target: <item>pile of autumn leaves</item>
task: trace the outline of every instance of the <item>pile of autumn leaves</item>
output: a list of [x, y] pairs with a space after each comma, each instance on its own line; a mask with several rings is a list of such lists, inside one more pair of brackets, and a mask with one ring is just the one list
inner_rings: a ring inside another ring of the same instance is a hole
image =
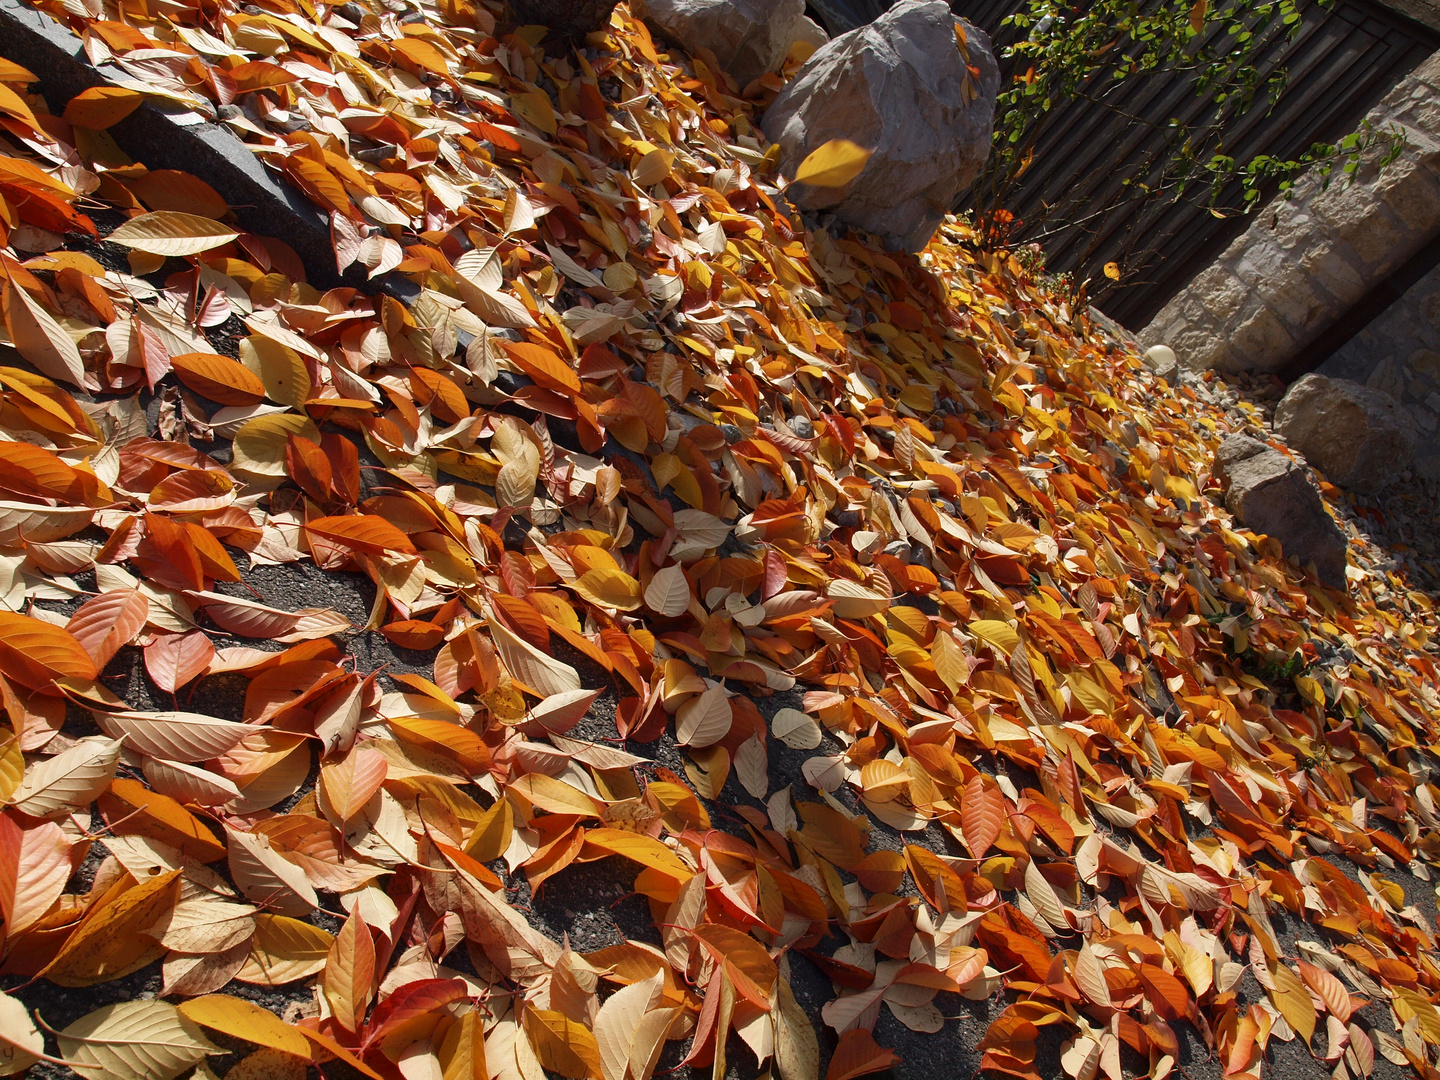
[[[1118, 1079], [1123, 1046], [1163, 1080], [1179, 1052], [1172, 1022], [1193, 1021], [1232, 1075], [1258, 1075], [1271, 1039], [1315, 1036], [1336, 1076], [1367, 1077], [1377, 1051], [1426, 1074], [1440, 1041], [1433, 939], [1399, 888], [1377, 871], [1352, 881], [1319, 855], [1343, 852], [1373, 870], [1436, 859], [1436, 805], [1420, 745], [1435, 742], [1431, 606], [1396, 580], [1328, 594], [1231, 522], [1204, 487], [1223, 419], [1082, 333], [1066, 303], [950, 225], [918, 261], [801, 227], [749, 125], [753, 109], [702, 64], [676, 66], [624, 11], [590, 53], [547, 56], [534, 29], [510, 33], [488, 8], [452, 0], [417, 23], [382, 7], [318, 10], [274, 0], [252, 11], [52, 10], [144, 88], [88, 90], [56, 117], [24, 92], [32, 74], [0, 63], [0, 280], [7, 336], [32, 369], [0, 367], [0, 585], [12, 614], [0, 615], [0, 691], [9, 723], [0, 752], [0, 974], [83, 988], [160, 964], [163, 998], [101, 1008], [61, 1030], [52, 1049], [86, 1076], [169, 1080], [226, 1046], [247, 1048], [236, 1078], [340, 1059], [369, 1076], [649, 1078], [665, 1050], [723, 1076], [729, 1035], [788, 1080], [818, 1077], [821, 1041], [787, 987], [789, 964], [815, 963], [834, 983], [828, 1080], [883, 1070], [896, 1060], [871, 1034], [883, 1015], [921, 1032], [943, 1029], [938, 993], [1016, 993], [981, 1045], [988, 1070], [1033, 1078], [1040, 1027], [1060, 1026], [1067, 1075]], [[422, 290], [414, 303], [310, 286], [285, 243], [241, 231], [214, 190], [189, 174], [127, 162], [104, 131], [148, 96], [226, 120], [330, 214], [338, 264], [407, 275]], [[580, 955], [531, 927], [505, 891], [611, 857], [633, 863], [656, 935]], [[279, 610], [241, 592], [237, 556], [368, 574], [377, 594], [367, 627], [406, 649], [435, 649], [428, 678], [357, 671], [342, 646], [350, 623], [328, 609]], [[45, 1050], [21, 992], [0, 998], [0, 1075], [22, 1070]], [[133, 653], [176, 711], [136, 711], [99, 674]], [[313, 980], [314, 1000], [291, 1025], [224, 988]], [[238, 719], [179, 711], [200, 679], [243, 678]], [[934, 826], [955, 841], [948, 854], [870, 844], [871, 829]], [[96, 200], [130, 217], [106, 238], [128, 273], [85, 254]], [[1292, 963], [1265, 916], [1277, 904], [1320, 925]], [[809, 755], [791, 786], [773, 791], [768, 757], [778, 744]], [[668, 733], [685, 749], [684, 777], [632, 752]], [[808, 175], [840, 181], [864, 156], [842, 145]], [[217, 353], [204, 329], [244, 324], [236, 360]], [[1389, 1003], [1396, 1034], [1358, 1022], [1370, 999]], [[616, 700], [614, 731], [590, 713], [607, 688]], [[75, 705], [95, 719], [88, 735], [60, 730]], [[756, 708], [801, 682], [800, 708]], [[318, 909], [344, 912], [338, 934], [316, 925]], [[96, 868], [88, 890], [68, 891], [86, 858]], [[358, 442], [385, 468], [363, 481]], [[1266, 996], [1241, 1000], [1247, 968]], [[587, 687], [571, 656], [609, 682]], [[228, 439], [229, 460], [192, 440]], [[474, 975], [444, 964], [463, 947]]]

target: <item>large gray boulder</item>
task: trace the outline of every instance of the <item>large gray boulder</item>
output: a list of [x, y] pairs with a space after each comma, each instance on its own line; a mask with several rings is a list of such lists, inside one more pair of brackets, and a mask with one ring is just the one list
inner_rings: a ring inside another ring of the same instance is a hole
[[1216, 453], [1216, 473], [1229, 482], [1225, 504], [1247, 529], [1279, 539], [1286, 557], [1296, 556], [1303, 567], [1313, 565], [1319, 581], [1335, 589], [1346, 589], [1346, 538], [1324, 507], [1319, 494], [1299, 464], [1258, 440], [1242, 435], [1231, 435], [1222, 442]]
[[630, 12], [655, 27], [663, 37], [694, 53], [700, 47], [709, 48], [742, 89], [756, 78], [779, 70], [792, 44], [806, 33], [805, 0], [631, 0]]
[[943, 0], [903, 0], [871, 24], [846, 33], [819, 48], [764, 114], [761, 125], [767, 136], [782, 147], [781, 171], [792, 177], [808, 154], [833, 139], [848, 139], [874, 151], [862, 173], [842, 189], [792, 185], [789, 197], [803, 209], [830, 209], [843, 222], [883, 236], [891, 246], [920, 251], [980, 171], [989, 155], [999, 74], [986, 33], [961, 20], [968, 56], [963, 55], [956, 34], [957, 19]]
[[1293, 384], [1275, 409], [1275, 430], [1334, 484], [1361, 493], [1377, 493], [1410, 464], [1416, 448], [1417, 434], [1412, 416], [1392, 396], [1359, 383], [1312, 373]]

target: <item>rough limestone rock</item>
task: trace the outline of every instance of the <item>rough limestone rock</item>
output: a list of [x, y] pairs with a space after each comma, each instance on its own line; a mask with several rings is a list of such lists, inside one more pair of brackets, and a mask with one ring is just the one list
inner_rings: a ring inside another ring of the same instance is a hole
[[1275, 410], [1275, 430], [1333, 483], [1359, 493], [1376, 493], [1411, 463], [1417, 444], [1415, 425], [1408, 411], [1388, 394], [1351, 381], [1310, 373], [1291, 386]]
[[1319, 580], [1333, 588], [1346, 589], [1346, 538], [1324, 508], [1319, 494], [1300, 465], [1258, 440], [1242, 435], [1231, 435], [1222, 442], [1216, 453], [1216, 472], [1229, 481], [1225, 504], [1247, 529], [1279, 539], [1286, 556], [1296, 556], [1303, 567], [1313, 563]]
[[832, 190], [794, 184], [789, 197], [803, 209], [831, 209], [841, 221], [885, 237], [890, 246], [918, 252], [980, 171], [989, 154], [999, 74], [986, 33], [961, 21], [967, 39], [968, 65], [957, 44], [956, 18], [942, 0], [904, 0], [871, 24], [842, 35], [819, 48], [763, 115], [762, 130], [782, 148], [781, 170], [791, 177], [808, 154], [830, 140], [844, 138], [875, 151], [862, 173], [846, 187]]
[[693, 53], [700, 47], [709, 48], [742, 89], [756, 78], [779, 70], [791, 46], [803, 34], [801, 21], [805, 21], [805, 0], [631, 0], [630, 11], [658, 29], [663, 36]]
[[817, 49], [831, 40], [830, 36], [822, 26], [807, 16], [802, 16], [796, 31], [795, 41], [808, 43]]
[[619, 0], [511, 0], [511, 10], [517, 22], [523, 25], [544, 25], [557, 34], [578, 38], [608, 26], [611, 13]]

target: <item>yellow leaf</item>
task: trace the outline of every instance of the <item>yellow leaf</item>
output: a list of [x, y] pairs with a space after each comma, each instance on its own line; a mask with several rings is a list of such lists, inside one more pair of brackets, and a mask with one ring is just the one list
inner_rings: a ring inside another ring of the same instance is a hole
[[62, 1056], [89, 1080], [106, 1080], [120, 1076], [131, 1080], [170, 1080], [195, 1065], [205, 1056], [224, 1052], [206, 1039], [201, 1031], [172, 1005], [157, 1000], [133, 1000], [102, 1007], [77, 1020], [57, 1035]]
[[1019, 636], [1015, 629], [1006, 623], [995, 620], [977, 620], [966, 625], [967, 631], [1008, 656], [1019, 644]]
[[601, 567], [588, 571], [571, 585], [581, 597], [597, 606], [629, 611], [638, 608], [641, 604], [640, 590], [638, 581], [621, 570]]
[[587, 1077], [599, 1080], [604, 1076], [598, 1045], [593, 1034], [580, 1023], [558, 1012], [531, 1008], [526, 1010], [524, 1016], [524, 1030], [541, 1064], [546, 1068], [567, 1077]]
[[16, 999], [0, 991], [0, 1075], [8, 1076], [22, 1073], [39, 1060], [37, 1055], [45, 1053], [44, 1040], [24, 1005]]
[[466, 843], [466, 854], [480, 862], [488, 862], [501, 857], [509, 846], [513, 836], [513, 805], [506, 799], [499, 799], [474, 827]]
[[163, 912], [175, 904], [179, 891], [179, 870], [174, 870], [133, 886], [117, 895], [102, 907], [91, 912], [42, 974], [51, 982], [68, 987], [84, 987], [125, 976], [158, 954], [158, 942], [141, 930], [152, 925]]
[[279, 478], [285, 476], [285, 450], [288, 436], [292, 434], [318, 444], [320, 440], [319, 429], [308, 417], [291, 413], [274, 413], [259, 416], [245, 423], [235, 435], [232, 446], [234, 469], [259, 476]]
[[599, 817], [598, 806], [589, 795], [570, 785], [542, 773], [529, 773], [510, 784], [508, 790], [530, 803], [533, 807], [552, 814], [572, 815], [586, 817]]
[[437, 1055], [443, 1071], [443, 1080], [488, 1080], [490, 1073], [486, 1062], [483, 1016], [479, 1010], [473, 1009], [463, 1015], [452, 1025], [437, 1049]]
[[253, 335], [239, 340], [240, 359], [244, 367], [262, 382], [267, 396], [278, 403], [298, 408], [302, 407], [311, 393], [311, 380], [302, 357], [286, 345], [261, 335]]
[[83, 359], [75, 343], [50, 313], [21, 287], [6, 281], [0, 284], [0, 301], [3, 305], [5, 325], [16, 350], [42, 373], [78, 386], [83, 384], [85, 374]]
[[558, 122], [549, 96], [542, 91], [536, 90], [513, 95], [510, 100], [510, 106], [513, 112], [521, 118], [547, 134], [554, 135], [558, 129]]
[[631, 178], [637, 187], [650, 188], [668, 177], [673, 166], [674, 155], [666, 150], [656, 148], [648, 151], [633, 166]]
[[178, 1006], [180, 1013], [197, 1024], [252, 1043], [277, 1049], [302, 1058], [311, 1058], [310, 1044], [290, 1026], [268, 1010], [252, 1002], [223, 994], [212, 994], [184, 1002]]
[[137, 216], [119, 227], [105, 239], [156, 256], [185, 256], [194, 255], [223, 245], [237, 238], [238, 232], [211, 219], [175, 211], [158, 211]]
[[670, 847], [651, 837], [626, 830], [610, 828], [597, 828], [586, 831], [585, 843], [608, 853], [622, 856], [682, 881], [687, 881], [695, 874]]
[[330, 934], [315, 926], [289, 917], [260, 913], [255, 916], [256, 930], [246, 962], [235, 976], [243, 982], [274, 986], [308, 977], [323, 969], [334, 939]]
[[854, 180], [863, 170], [873, 151], [866, 149], [847, 139], [839, 139], [829, 141], [808, 155], [797, 170], [795, 181], [817, 187], [834, 188], [842, 187]]
[[1294, 679], [1297, 690], [1305, 699], [1323, 709], [1326, 704], [1326, 697], [1324, 689], [1319, 681], [1309, 676], [1298, 675]]
[[0, 726], [0, 800], [8, 802], [22, 781], [25, 769], [25, 763], [19, 738], [9, 729]]
[[1275, 989], [1271, 994], [1274, 1005], [1296, 1033], [1307, 1045], [1315, 1032], [1317, 1016], [1315, 1007], [1309, 991], [1296, 973], [1283, 964], [1276, 964], [1272, 973]]

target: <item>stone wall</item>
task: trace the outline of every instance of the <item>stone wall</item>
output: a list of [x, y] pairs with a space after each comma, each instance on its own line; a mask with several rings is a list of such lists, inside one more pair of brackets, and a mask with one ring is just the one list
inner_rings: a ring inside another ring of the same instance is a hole
[[1426, 477], [1440, 480], [1440, 266], [1430, 271], [1387, 310], [1327, 360], [1317, 371], [1330, 377], [1350, 379], [1389, 393], [1407, 406], [1413, 416], [1421, 439], [1412, 468]]
[[1212, 265], [1163, 308], [1139, 336], [1145, 345], [1168, 344], [1185, 369], [1270, 372], [1281, 368], [1364, 295], [1440, 231], [1440, 55], [1433, 54], [1369, 113], [1368, 121], [1380, 130], [1400, 126], [1409, 144], [1402, 158], [1381, 170], [1366, 162], [1351, 181], [1334, 172], [1328, 188], [1313, 172], [1298, 180], [1291, 199], [1272, 201]]

